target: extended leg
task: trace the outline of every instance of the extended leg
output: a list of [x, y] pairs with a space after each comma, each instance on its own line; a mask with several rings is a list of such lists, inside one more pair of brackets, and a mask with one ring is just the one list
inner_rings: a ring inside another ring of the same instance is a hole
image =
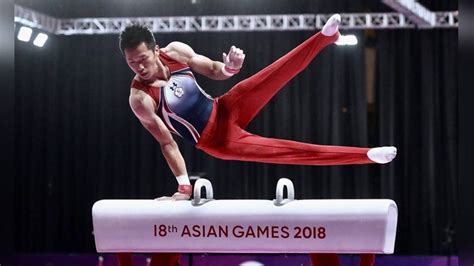
[[219, 98], [220, 104], [225, 106], [226, 109], [231, 111], [237, 123], [240, 127], [245, 128], [248, 124], [256, 115], [281, 88], [289, 81], [308, 66], [308, 65], [323, 48], [337, 40], [339, 35], [336, 24], [335, 33], [331, 36], [326, 36], [320, 32], [314, 35], [304, 42], [279, 59], [254, 75], [242, 81], [236, 85], [229, 91]]
[[261, 137], [247, 132], [238, 128], [225, 142], [220, 142], [209, 146], [203, 145], [198, 147], [208, 153], [218, 158], [229, 160], [234, 160], [283, 164], [310, 165], [334, 165], [357, 164], [363, 164], [374, 163], [367, 157], [368, 148], [321, 145], [311, 144], [287, 140]]

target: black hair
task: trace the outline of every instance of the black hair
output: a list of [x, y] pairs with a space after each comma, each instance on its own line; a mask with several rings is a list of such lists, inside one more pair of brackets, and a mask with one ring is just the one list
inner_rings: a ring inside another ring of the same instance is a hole
[[122, 54], [124, 54], [124, 50], [128, 48], [134, 48], [143, 42], [144, 42], [148, 49], [154, 50], [156, 46], [156, 42], [152, 32], [147, 26], [140, 24], [132, 24], [124, 28], [119, 37], [119, 43]]

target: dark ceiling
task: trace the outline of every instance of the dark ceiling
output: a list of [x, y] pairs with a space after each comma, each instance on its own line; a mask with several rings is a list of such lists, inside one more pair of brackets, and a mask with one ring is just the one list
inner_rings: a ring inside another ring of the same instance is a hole
[[[195, 0], [194, 4], [192, 0], [15, 0], [15, 4], [30, 8], [58, 18], [103, 17], [127, 17], [150, 16], [185, 16], [263, 14], [288, 14], [311, 13], [328, 13], [383, 12], [389, 12], [393, 11], [377, 0]], [[457, 10], [457, 1], [439, 0], [424, 0], [419, 2], [432, 10], [438, 11], [445, 10]]]

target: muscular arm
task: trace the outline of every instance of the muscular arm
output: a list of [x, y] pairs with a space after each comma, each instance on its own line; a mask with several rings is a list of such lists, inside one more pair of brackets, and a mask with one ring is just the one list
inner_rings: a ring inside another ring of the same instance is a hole
[[169, 131], [163, 122], [154, 112], [156, 104], [150, 96], [143, 92], [132, 88], [132, 93], [129, 100], [131, 108], [144, 127], [147, 129], [160, 144], [162, 152], [171, 170], [175, 176], [185, 175], [187, 174], [184, 160], [177, 144]]
[[222, 69], [224, 67], [224, 63], [218, 61], [214, 61], [202, 55], [195, 53], [193, 49], [189, 45], [179, 42], [172, 42], [163, 49], [169, 56], [178, 61], [188, 64], [192, 70], [207, 77], [211, 79], [218, 80], [224, 80], [230, 77], [223, 74]]

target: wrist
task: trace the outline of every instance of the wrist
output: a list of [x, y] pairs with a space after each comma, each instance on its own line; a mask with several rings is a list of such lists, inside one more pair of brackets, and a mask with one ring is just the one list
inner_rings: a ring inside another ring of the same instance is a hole
[[240, 68], [232, 68], [224, 64], [221, 70], [222, 72], [225, 76], [230, 77], [240, 72]]
[[189, 178], [187, 174], [183, 174], [183, 175], [176, 176], [176, 179], [179, 185], [189, 185], [190, 183]]
[[192, 185], [178, 185], [178, 192], [183, 194], [190, 195], [192, 194]]

